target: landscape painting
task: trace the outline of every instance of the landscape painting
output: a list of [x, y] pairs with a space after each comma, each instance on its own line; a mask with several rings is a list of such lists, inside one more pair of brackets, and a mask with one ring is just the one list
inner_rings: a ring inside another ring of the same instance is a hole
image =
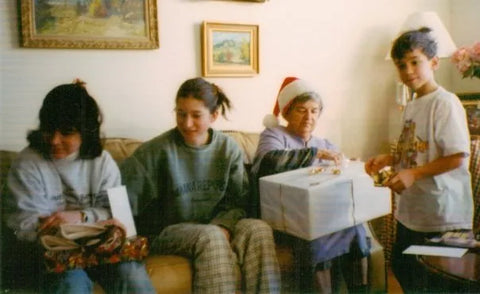
[[21, 3], [22, 26], [22, 46], [27, 47], [89, 48], [158, 48], [158, 38], [156, 0], [28, 0]]
[[249, 32], [236, 32], [212, 31], [213, 49], [213, 61], [215, 65], [246, 65], [250, 64], [250, 57], [251, 35]]
[[480, 137], [480, 93], [476, 92], [477, 93], [458, 93], [457, 95], [460, 99], [465, 109], [467, 118], [468, 128], [469, 126], [470, 135], [473, 136]]
[[202, 47], [203, 53], [202, 58], [203, 76], [231, 77], [236, 76], [251, 76], [259, 73], [258, 51], [258, 25], [218, 23], [204, 22], [202, 29]]

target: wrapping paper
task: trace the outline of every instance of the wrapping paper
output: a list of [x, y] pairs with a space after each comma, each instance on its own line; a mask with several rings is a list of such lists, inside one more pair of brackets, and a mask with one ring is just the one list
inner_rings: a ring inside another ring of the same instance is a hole
[[[123, 228], [115, 225], [97, 226], [95, 228], [103, 229], [103, 231], [93, 230], [89, 230], [89, 226], [77, 225], [79, 231], [64, 233], [68, 231], [62, 227], [59, 234], [42, 236], [41, 239], [45, 250], [43, 255], [46, 268], [48, 272], [59, 273], [69, 270], [86, 268], [104, 264], [111, 264], [126, 261], [142, 261], [148, 254], [149, 250], [147, 238], [140, 236], [136, 236], [129, 238], [125, 238], [125, 232]], [[77, 229], [74, 225], [70, 225], [73, 229]], [[67, 239], [73, 236], [74, 240]]]
[[262, 219], [271, 225], [273, 229], [281, 231], [306, 240], [312, 240], [328, 234], [342, 230], [381, 216], [391, 213], [391, 194], [389, 189], [384, 187], [375, 187], [373, 180], [364, 170], [364, 163], [359, 161], [352, 161], [346, 166], [338, 169], [333, 166], [320, 166], [304, 168], [277, 174], [260, 178], [260, 199]]

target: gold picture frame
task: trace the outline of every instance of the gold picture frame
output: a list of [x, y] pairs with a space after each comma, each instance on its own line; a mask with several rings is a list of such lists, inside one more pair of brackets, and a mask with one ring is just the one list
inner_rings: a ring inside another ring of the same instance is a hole
[[460, 99], [464, 107], [466, 112], [468, 125], [471, 137], [476, 137], [480, 136], [480, 93], [461, 93], [457, 95]]
[[259, 73], [259, 26], [251, 24], [218, 23], [205, 21], [202, 26], [202, 75], [205, 77], [243, 77], [255, 75]]
[[29, 48], [70, 48], [93, 49], [154, 49], [159, 47], [156, 0], [132, 0], [107, 2], [99, 0], [20, 0], [21, 28], [21, 46]]

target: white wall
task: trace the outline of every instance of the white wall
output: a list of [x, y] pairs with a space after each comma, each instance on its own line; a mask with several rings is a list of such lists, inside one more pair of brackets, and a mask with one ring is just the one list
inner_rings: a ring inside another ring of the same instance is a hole
[[[452, 37], [458, 47], [467, 46], [471, 46], [476, 42], [480, 42], [480, 1], [476, 0], [456, 0], [452, 2], [451, 9], [451, 13], [453, 17], [453, 21], [451, 27]], [[454, 67], [452, 77], [452, 88], [456, 93], [471, 92], [480, 92], [480, 79], [469, 79], [471, 78], [462, 79], [461, 75]]]
[[[392, 135], [391, 126], [398, 122], [399, 112], [394, 103], [396, 73], [392, 63], [383, 59], [398, 29], [408, 14], [417, 11], [435, 10], [449, 28], [459, 8], [451, 9], [451, 0], [338, 0], [334, 1], [314, 0], [272, 0], [262, 3], [198, 0], [158, 0], [160, 48], [156, 50], [99, 50], [27, 49], [18, 47], [17, 11], [15, 1], [0, 1], [0, 54], [1, 60], [0, 83], [0, 149], [18, 150], [25, 145], [26, 130], [36, 127], [38, 110], [45, 95], [52, 87], [79, 77], [87, 82], [88, 89], [97, 99], [105, 114], [104, 132], [109, 136], [123, 136], [148, 139], [174, 126], [173, 101], [177, 88], [184, 80], [201, 74], [200, 25], [204, 20], [224, 22], [252, 23], [260, 25], [260, 74], [250, 78], [213, 78], [209, 80], [221, 86], [233, 101], [236, 109], [229, 115], [230, 121], [219, 120], [216, 124], [216, 128], [259, 131], [263, 129], [261, 122], [265, 114], [270, 113], [279, 87], [284, 77], [291, 75], [306, 79], [316, 86], [326, 102], [326, 110], [320, 119], [316, 134], [329, 138], [351, 156], [365, 157], [385, 149]], [[438, 81], [448, 89], [452, 85], [448, 63], [438, 74]], [[465, 11], [480, 11], [480, 0], [458, 0]], [[467, 34], [458, 35], [459, 41], [474, 38]]]

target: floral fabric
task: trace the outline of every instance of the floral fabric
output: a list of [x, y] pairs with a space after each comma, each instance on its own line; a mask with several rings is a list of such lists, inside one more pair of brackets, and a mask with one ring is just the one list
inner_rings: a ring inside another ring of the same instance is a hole
[[107, 226], [105, 232], [100, 235], [75, 240], [80, 246], [74, 249], [66, 250], [60, 250], [46, 249], [44, 253], [44, 261], [48, 272], [61, 273], [68, 270], [77, 269], [82, 269], [104, 264], [111, 264], [126, 261], [141, 261], [147, 256], [149, 251], [147, 238], [138, 236], [132, 239], [126, 239], [124, 230], [116, 226]]

